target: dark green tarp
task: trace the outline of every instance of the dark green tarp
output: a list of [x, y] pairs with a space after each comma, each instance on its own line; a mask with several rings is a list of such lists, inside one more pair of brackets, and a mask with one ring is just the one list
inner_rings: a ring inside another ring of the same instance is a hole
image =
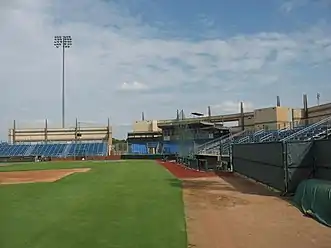
[[301, 182], [298, 187], [295, 194], [294, 199], [294, 203], [305, 215], [310, 216], [322, 223], [330, 227], [331, 227], [331, 181], [320, 180], [316, 179], [310, 179]]

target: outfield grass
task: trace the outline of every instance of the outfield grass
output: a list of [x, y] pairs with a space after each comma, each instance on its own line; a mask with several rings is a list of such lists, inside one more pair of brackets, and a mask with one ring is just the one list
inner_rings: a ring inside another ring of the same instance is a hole
[[179, 180], [175, 184], [173, 178], [169, 173], [152, 161], [126, 161], [124, 162], [82, 162], [38, 163], [15, 165], [8, 167], [0, 167], [0, 171], [89, 167], [93, 169], [88, 172], [74, 174], [54, 183], [43, 183], [8, 185], [0, 185], [0, 248], [7, 248], [101, 248], [114, 247], [121, 248], [172, 248], [186, 248], [187, 246], [182, 196]]

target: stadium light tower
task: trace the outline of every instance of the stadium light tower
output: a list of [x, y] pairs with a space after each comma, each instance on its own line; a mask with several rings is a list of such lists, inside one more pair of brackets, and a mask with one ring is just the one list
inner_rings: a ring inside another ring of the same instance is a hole
[[71, 47], [72, 45], [72, 40], [71, 36], [54, 36], [54, 46], [57, 48], [62, 48], [62, 128], [66, 127], [65, 126], [65, 51], [66, 49]]

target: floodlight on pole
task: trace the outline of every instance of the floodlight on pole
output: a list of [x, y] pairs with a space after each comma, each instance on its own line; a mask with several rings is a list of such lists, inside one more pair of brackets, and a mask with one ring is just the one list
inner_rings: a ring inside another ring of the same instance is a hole
[[70, 48], [72, 45], [72, 37], [70, 36], [54, 36], [54, 46], [57, 48], [62, 48], [62, 128], [66, 127], [65, 126], [65, 49]]

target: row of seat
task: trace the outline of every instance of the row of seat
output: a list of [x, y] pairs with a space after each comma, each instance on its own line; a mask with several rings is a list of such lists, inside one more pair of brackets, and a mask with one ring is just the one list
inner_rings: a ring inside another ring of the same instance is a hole
[[136, 154], [148, 154], [148, 151], [147, 144], [142, 143], [140, 144], [131, 144], [129, 147], [129, 153]]
[[173, 154], [178, 152], [178, 145], [174, 143], [169, 142], [165, 143], [159, 142], [148, 142], [146, 143], [143, 142], [139, 143], [135, 143], [129, 144], [129, 151], [127, 152], [134, 154], [149, 154], [149, 149], [147, 148], [154, 148], [157, 154], [158, 153], [169, 154]]
[[106, 156], [108, 153], [108, 147], [107, 143], [103, 142], [96, 142], [92, 143], [85, 143], [53, 144], [14, 144], [0, 143], [0, 156], [3, 157], [26, 156], [34, 156], [57, 157], [82, 156]]
[[254, 132], [250, 131], [245, 131], [236, 135], [232, 135], [219, 139], [215, 139], [214, 141], [205, 143], [205, 144], [199, 146], [195, 152], [201, 154], [219, 154], [221, 150], [223, 154], [228, 154], [231, 144], [254, 143], [264, 142], [287, 141], [293, 140], [300, 141], [305, 141], [313, 139], [319, 139], [324, 138], [331, 135], [331, 117], [311, 125], [305, 126], [301, 126], [290, 129], [274, 130], [259, 130]]

